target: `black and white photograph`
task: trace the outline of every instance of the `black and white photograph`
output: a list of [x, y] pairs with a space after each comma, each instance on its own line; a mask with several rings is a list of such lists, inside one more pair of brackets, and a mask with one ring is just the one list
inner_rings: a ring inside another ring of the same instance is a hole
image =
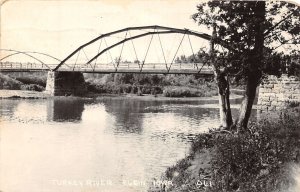
[[279, 1], [231, 0], [222, 1], [212, 0], [0, 0], [0, 192], [300, 192], [300, 0]]

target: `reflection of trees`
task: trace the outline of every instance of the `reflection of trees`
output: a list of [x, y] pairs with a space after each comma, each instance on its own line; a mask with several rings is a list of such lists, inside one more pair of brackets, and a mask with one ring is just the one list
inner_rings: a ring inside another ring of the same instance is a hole
[[[184, 108], [184, 106], [177, 107], [173, 108], [174, 105], [182, 105], [186, 104], [191, 105], [191, 104], [196, 106], [205, 102], [201, 101], [194, 101], [196, 102], [190, 101], [146, 101], [130, 99], [115, 99], [111, 100], [107, 100], [103, 102], [105, 106], [107, 112], [115, 116], [116, 121], [114, 126], [115, 132], [126, 133], [140, 133], [142, 132], [144, 113], [157, 113], [161, 112], [163, 113], [168, 112], [179, 113], [181, 117], [182, 115], [195, 120], [195, 121], [199, 121], [202, 116], [212, 117], [216, 117], [217, 119], [218, 114], [218, 110], [206, 109], [207, 108], [190, 107]], [[164, 105], [169, 106], [165, 108]]]
[[18, 101], [20, 100], [0, 100], [0, 118], [5, 116], [9, 116], [7, 117], [12, 118], [16, 109], [20, 102]]
[[47, 105], [47, 120], [50, 121], [60, 121], [58, 122], [65, 121], [77, 121], [81, 120], [82, 116], [82, 113], [84, 109], [84, 101], [79, 99], [71, 99], [67, 98], [69, 99], [54, 99], [48, 100]]
[[112, 99], [114, 100], [104, 101], [104, 104], [107, 112], [115, 116], [116, 121], [114, 126], [115, 132], [124, 133], [136, 133], [140, 134], [142, 132], [143, 116], [144, 116], [143, 111], [146, 107], [147, 103], [143, 101], [130, 99], [121, 100], [117, 99], [116, 100]]
[[[115, 117], [115, 124], [116, 125], [112, 126], [115, 132], [120, 133], [134, 133], [141, 134], [143, 130], [143, 119], [145, 113], [166, 113], [171, 112], [182, 117], [186, 117], [190, 119], [201, 126], [202, 123], [208, 121], [219, 118], [219, 108], [209, 108], [201, 107], [198, 105], [209, 104], [216, 104], [217, 106], [218, 101], [214, 100], [187, 101], [156, 101], [148, 101], [129, 99], [109, 99], [103, 101], [103, 103], [107, 112]], [[238, 100], [234, 103], [239, 104], [241, 100]], [[235, 114], [236, 110], [233, 110], [233, 114]]]
[[188, 108], [183, 108], [179, 109], [180, 111], [180, 115], [183, 116], [187, 117], [191, 119], [193, 119], [193, 121], [201, 123], [199, 120], [206, 119], [206, 117], [214, 118], [218, 118], [218, 109], [212, 109], [196, 107], [190, 107]]

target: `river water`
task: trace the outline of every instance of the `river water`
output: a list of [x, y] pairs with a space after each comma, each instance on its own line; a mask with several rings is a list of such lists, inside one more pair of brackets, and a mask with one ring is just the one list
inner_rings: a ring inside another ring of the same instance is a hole
[[216, 101], [207, 100], [201, 101], [165, 101], [116, 98], [108, 98], [100, 100], [86, 100], [70, 98], [60, 98], [58, 99], [17, 100], [0, 100], [0, 191], [7, 192], [63, 192], [118, 191], [145, 191], [154, 180], [159, 180], [161, 175], [167, 168], [186, 156], [194, 136], [218, 125], [219, 117]]

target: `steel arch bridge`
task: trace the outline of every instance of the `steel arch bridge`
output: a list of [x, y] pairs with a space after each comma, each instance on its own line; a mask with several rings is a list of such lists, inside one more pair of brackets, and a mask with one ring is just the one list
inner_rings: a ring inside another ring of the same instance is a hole
[[[198, 60], [192, 45], [190, 36], [207, 41], [211, 41], [211, 36], [207, 34], [186, 29], [181, 29], [155, 25], [151, 26], [129, 27], [101, 35], [80, 46], [76, 49], [64, 59], [60, 60], [47, 54], [35, 52], [27, 52], [12, 50], [5, 50], [13, 52], [0, 59], [0, 71], [59, 71], [93, 73], [139, 73], [162, 74], [213, 74], [212, 69], [204, 62]], [[172, 56], [170, 61], [168, 61], [161, 38], [164, 34], [178, 34], [183, 35], [177, 45], [175, 54]], [[157, 36], [160, 47], [162, 62], [150, 62], [148, 56], [150, 47], [154, 36]], [[178, 52], [182, 45], [184, 39], [186, 39], [191, 50], [191, 57], [190, 61], [182, 62], [176, 62], [176, 55], [178, 58]], [[21, 54], [25, 55], [29, 58], [33, 58], [37, 63], [33, 68], [31, 64], [3, 62], [9, 58]], [[122, 54], [124, 51], [124, 45], [129, 43], [131, 43], [135, 58], [135, 62], [122, 61]], [[138, 50], [133, 42], [138, 39], [143, 39], [143, 46], [146, 48], [142, 59], [139, 59], [137, 54]], [[52, 63], [45, 62], [32, 55], [37, 54], [52, 58], [56, 62]], [[119, 47], [119, 52], [117, 56], [114, 61], [110, 52], [118, 47]], [[111, 62], [101, 62], [101, 58], [105, 55], [110, 56]], [[115, 41], [108, 44], [108, 37], [118, 36], [118, 40]], [[145, 36], [150, 37], [149, 42], [144, 41]]]
[[[48, 64], [42, 60], [45, 60], [39, 57], [41, 57], [41, 56], [52, 59], [53, 61], [57, 62], [61, 62], [61, 60], [55, 57], [48, 54], [39, 52], [31, 51], [22, 51], [11, 49], [1, 49], [0, 47], [0, 72], [3, 71], [12, 72], [16, 72], [21, 71], [19, 72], [26, 71], [48, 71], [53, 70], [51, 69], [57, 65], [57, 64]], [[25, 56], [25, 60], [17, 62], [15, 61], [9, 61], [9, 59], [20, 55]], [[28, 59], [32, 60], [30, 63]], [[3, 55], [2, 52], [6, 52]]]

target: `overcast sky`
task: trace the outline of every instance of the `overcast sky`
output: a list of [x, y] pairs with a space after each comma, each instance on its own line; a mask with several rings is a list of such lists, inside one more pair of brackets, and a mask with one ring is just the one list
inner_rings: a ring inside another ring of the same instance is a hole
[[180, 28], [186, 28], [207, 33], [210, 33], [206, 28], [201, 28], [191, 19], [191, 15], [196, 12], [196, 6], [199, 0], [62, 0], [58, 1], [50, 0], [28, 0], [24, 1], [18, 0], [9, 0], [2, 4], [1, 9], [1, 48], [15, 49], [19, 50], [44, 52], [62, 59], [65, 57], [79, 46], [96, 37], [101, 33], [105, 33], [131, 26], [158, 25]]
[[102, 0], [80, 1], [80, 0], [50, 1], [37, 1], [23, 1], [11, 0], [4, 3], [1, 8], [1, 47], [20, 50], [45, 52], [62, 59], [80, 45], [94, 38], [101, 33], [105, 33], [131, 26], [158, 25], [180, 28], [188, 28], [193, 30], [207, 32], [206, 28], [201, 30], [194, 21], [190, 18], [192, 14], [196, 12], [197, 0]]

